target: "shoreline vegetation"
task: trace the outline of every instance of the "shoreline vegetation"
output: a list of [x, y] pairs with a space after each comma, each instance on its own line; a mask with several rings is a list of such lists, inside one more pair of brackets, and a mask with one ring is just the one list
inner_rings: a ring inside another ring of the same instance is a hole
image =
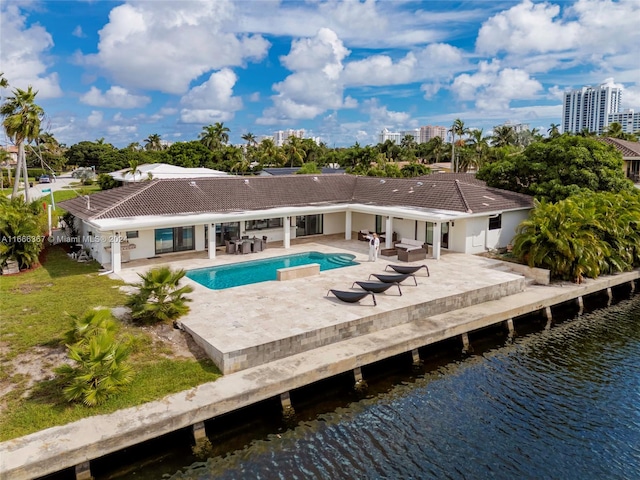
[[[0, 295], [2, 299], [2, 321], [0, 331], [0, 357], [5, 367], [0, 374], [0, 441], [6, 441], [54, 426], [66, 424], [82, 418], [103, 414], [138, 405], [215, 380], [221, 376], [216, 366], [186, 336], [183, 332], [165, 324], [141, 327], [130, 322], [124, 306], [127, 298], [126, 287], [123, 282], [98, 275], [99, 266], [96, 262], [80, 263], [71, 261], [60, 245], [43, 250], [41, 265], [18, 275], [0, 276]], [[55, 368], [68, 361], [63, 335], [71, 326], [71, 315], [81, 315], [94, 308], [108, 308], [117, 315], [118, 337], [130, 341], [132, 352], [129, 360], [134, 372], [133, 382], [120, 394], [110, 398], [102, 405], [91, 407], [65, 401], [61, 380], [53, 374]]]

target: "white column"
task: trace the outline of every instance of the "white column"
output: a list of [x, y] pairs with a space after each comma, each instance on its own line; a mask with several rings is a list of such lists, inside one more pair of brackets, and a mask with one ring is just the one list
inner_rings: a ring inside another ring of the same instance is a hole
[[352, 236], [352, 212], [350, 211], [346, 211], [345, 214], [345, 240], [351, 240]]
[[117, 232], [113, 232], [113, 236], [111, 240], [111, 252], [112, 256], [111, 260], [112, 270], [115, 273], [119, 273], [121, 270], [121, 247], [119, 233]]
[[286, 249], [290, 248], [291, 234], [291, 227], [290, 225], [291, 217], [287, 216], [288, 217], [284, 217], [284, 232], [283, 245], [285, 249]]
[[194, 248], [195, 246], [195, 251], [201, 251], [205, 250], [205, 230], [204, 225], [195, 225], [194, 229], [195, 243]]
[[208, 259], [215, 259], [216, 253], [216, 223], [212, 223], [208, 225]]
[[437, 260], [440, 258], [441, 238], [441, 222], [435, 222], [433, 228], [433, 239], [432, 252], [433, 258]]
[[385, 248], [392, 248], [393, 246], [393, 221], [391, 216], [387, 216], [385, 222], [385, 230], [386, 234], [385, 243]]

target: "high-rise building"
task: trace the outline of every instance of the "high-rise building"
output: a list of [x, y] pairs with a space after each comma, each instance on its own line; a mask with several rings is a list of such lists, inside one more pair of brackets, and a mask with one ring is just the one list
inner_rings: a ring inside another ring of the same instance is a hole
[[640, 131], [640, 112], [636, 112], [632, 109], [628, 109], [618, 113], [609, 114], [608, 119], [608, 124], [614, 123], [618, 123], [622, 126], [622, 130], [624, 133], [633, 134]]
[[434, 126], [428, 125], [420, 128], [420, 135], [418, 143], [428, 143], [432, 139], [436, 137], [440, 137], [445, 142], [447, 138], [448, 131], [447, 127], [439, 126]]
[[400, 145], [404, 137], [408, 135], [413, 137], [414, 141], [419, 144], [422, 143], [426, 143], [436, 136], [440, 136], [445, 141], [447, 136], [447, 128], [440, 126], [425, 126], [418, 129], [407, 130], [398, 132], [392, 132], [385, 128], [378, 134], [378, 142], [383, 143], [388, 140]]
[[289, 137], [305, 138], [305, 130], [303, 129], [296, 130], [292, 129], [286, 130], [281, 130], [274, 132], [274, 137], [273, 135], [274, 142], [276, 146], [283, 146], [286, 142]]
[[562, 124], [561, 128], [563, 133], [579, 133], [586, 129], [590, 132], [601, 134], [609, 122], [609, 115], [620, 112], [622, 89], [609, 82], [596, 87], [585, 86], [578, 90], [569, 91], [564, 93]]

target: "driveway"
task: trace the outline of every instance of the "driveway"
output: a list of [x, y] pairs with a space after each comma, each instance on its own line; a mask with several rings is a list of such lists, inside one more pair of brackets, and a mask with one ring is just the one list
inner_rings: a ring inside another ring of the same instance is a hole
[[[69, 173], [65, 175], [56, 177], [56, 180], [49, 183], [34, 183], [33, 187], [28, 188], [31, 202], [44, 196], [48, 196], [50, 192], [43, 193], [43, 190], [51, 189], [52, 192], [65, 189], [75, 182], [79, 182], [79, 180], [71, 177]], [[24, 195], [24, 190], [17, 193], [19, 195]]]

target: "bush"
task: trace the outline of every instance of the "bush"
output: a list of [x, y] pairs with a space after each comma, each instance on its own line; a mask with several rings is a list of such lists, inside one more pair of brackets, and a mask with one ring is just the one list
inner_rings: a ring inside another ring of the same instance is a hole
[[142, 281], [134, 286], [139, 287], [139, 292], [129, 297], [127, 304], [132, 310], [132, 318], [136, 321], [149, 324], [161, 322], [172, 321], [189, 312], [189, 306], [185, 303], [191, 300], [183, 296], [193, 291], [192, 287], [188, 285], [179, 288], [179, 282], [187, 273], [183, 270], [173, 271], [168, 267], [158, 267], [143, 274], [139, 274]]
[[30, 205], [25, 204], [21, 197], [11, 200], [3, 200], [0, 204], [0, 265], [4, 266], [8, 260], [16, 260], [20, 269], [29, 269], [38, 262], [39, 255], [43, 247], [42, 236], [45, 232], [46, 226], [46, 218], [40, 206], [35, 202]]
[[115, 340], [115, 334], [117, 327], [108, 310], [91, 310], [82, 317], [72, 317], [73, 323], [71, 330], [64, 335], [67, 341], [74, 342], [67, 344], [69, 358], [73, 361], [74, 365], [64, 364], [55, 370], [62, 378], [66, 385], [63, 391], [64, 398], [71, 402], [80, 401], [89, 407], [101, 404], [111, 396], [119, 392], [130, 383], [133, 377], [133, 371], [126, 362], [130, 352], [127, 344]]

